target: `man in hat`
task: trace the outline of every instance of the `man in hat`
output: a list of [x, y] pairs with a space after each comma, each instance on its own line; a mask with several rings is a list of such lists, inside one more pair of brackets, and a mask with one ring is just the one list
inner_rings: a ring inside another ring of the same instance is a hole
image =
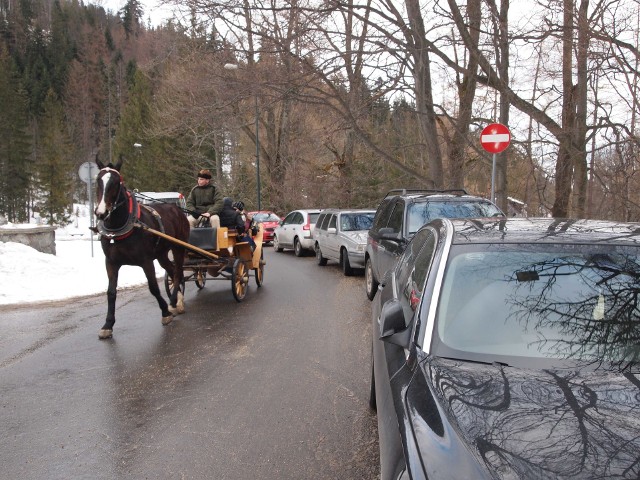
[[211, 227], [220, 227], [219, 213], [221, 212], [223, 205], [223, 196], [217, 187], [211, 183], [212, 175], [208, 169], [203, 169], [198, 172], [197, 179], [197, 185], [192, 189], [187, 198], [186, 203], [187, 209], [196, 213], [196, 215], [190, 214], [187, 217], [192, 228], [196, 226], [199, 217], [201, 216], [209, 219]]

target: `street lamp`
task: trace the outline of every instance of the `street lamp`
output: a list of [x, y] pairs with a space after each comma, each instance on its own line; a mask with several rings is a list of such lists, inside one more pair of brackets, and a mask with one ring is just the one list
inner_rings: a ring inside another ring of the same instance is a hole
[[[257, 92], [254, 93], [255, 107], [255, 121], [256, 153], [256, 164], [257, 186], [257, 206], [258, 211], [261, 211], [261, 192], [260, 169], [260, 151], [259, 128], [259, 114], [258, 97]], [[240, 67], [236, 64], [226, 63], [223, 67], [228, 70], [236, 70]]]

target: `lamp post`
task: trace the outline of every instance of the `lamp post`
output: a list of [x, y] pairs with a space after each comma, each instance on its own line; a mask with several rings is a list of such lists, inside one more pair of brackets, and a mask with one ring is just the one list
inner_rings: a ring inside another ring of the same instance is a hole
[[[257, 92], [254, 93], [255, 109], [255, 121], [256, 165], [257, 198], [257, 208], [259, 212], [261, 209], [261, 191], [260, 168], [260, 150], [259, 127], [259, 112], [258, 97]], [[224, 64], [224, 68], [228, 70], [236, 70], [240, 67], [236, 64], [226, 63], [228, 64]]]

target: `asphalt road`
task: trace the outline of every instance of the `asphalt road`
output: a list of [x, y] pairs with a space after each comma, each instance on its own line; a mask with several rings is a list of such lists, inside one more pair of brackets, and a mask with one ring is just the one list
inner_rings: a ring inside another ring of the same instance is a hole
[[291, 252], [277, 253], [267, 247], [264, 286], [258, 290], [253, 277], [245, 301], [236, 303], [228, 281], [209, 281], [200, 292], [193, 283], [186, 284], [186, 313], [164, 328], [161, 324], [160, 311], [145, 287], [119, 292], [113, 339], [102, 341], [97, 338], [106, 313], [106, 294], [67, 302], [14, 308], [0, 307], [0, 425], [1, 478], [40, 479], [373, 479], [378, 477], [378, 446], [375, 414], [368, 408], [370, 369], [370, 303], [365, 296], [362, 276], [344, 277], [337, 265], [317, 266], [313, 257], [296, 258]]

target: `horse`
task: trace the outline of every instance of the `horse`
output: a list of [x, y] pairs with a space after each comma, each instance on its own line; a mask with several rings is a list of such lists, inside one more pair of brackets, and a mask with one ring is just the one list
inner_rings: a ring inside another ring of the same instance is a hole
[[[155, 297], [162, 312], [162, 325], [168, 325], [173, 319], [175, 314], [184, 313], [184, 304], [183, 295], [180, 289], [183, 279], [183, 268], [185, 251], [183, 247], [160, 236], [151, 233], [140, 227], [147, 227], [184, 242], [188, 241], [190, 227], [186, 216], [176, 204], [160, 203], [150, 206], [139, 204], [131, 191], [126, 189], [121, 172], [122, 158], [115, 166], [111, 163], [105, 166], [100, 160], [95, 161], [100, 170], [96, 180], [96, 189], [97, 205], [94, 212], [98, 221], [94, 230], [101, 234], [101, 245], [104, 253], [108, 284], [107, 294], [108, 304], [106, 320], [99, 333], [99, 339], [112, 338], [115, 321], [115, 310], [119, 269], [123, 265], [140, 266], [144, 271], [151, 294]], [[169, 306], [161, 294], [155, 272], [154, 263], [156, 258], [173, 281]], [[173, 252], [173, 263], [169, 257], [169, 251]]]

